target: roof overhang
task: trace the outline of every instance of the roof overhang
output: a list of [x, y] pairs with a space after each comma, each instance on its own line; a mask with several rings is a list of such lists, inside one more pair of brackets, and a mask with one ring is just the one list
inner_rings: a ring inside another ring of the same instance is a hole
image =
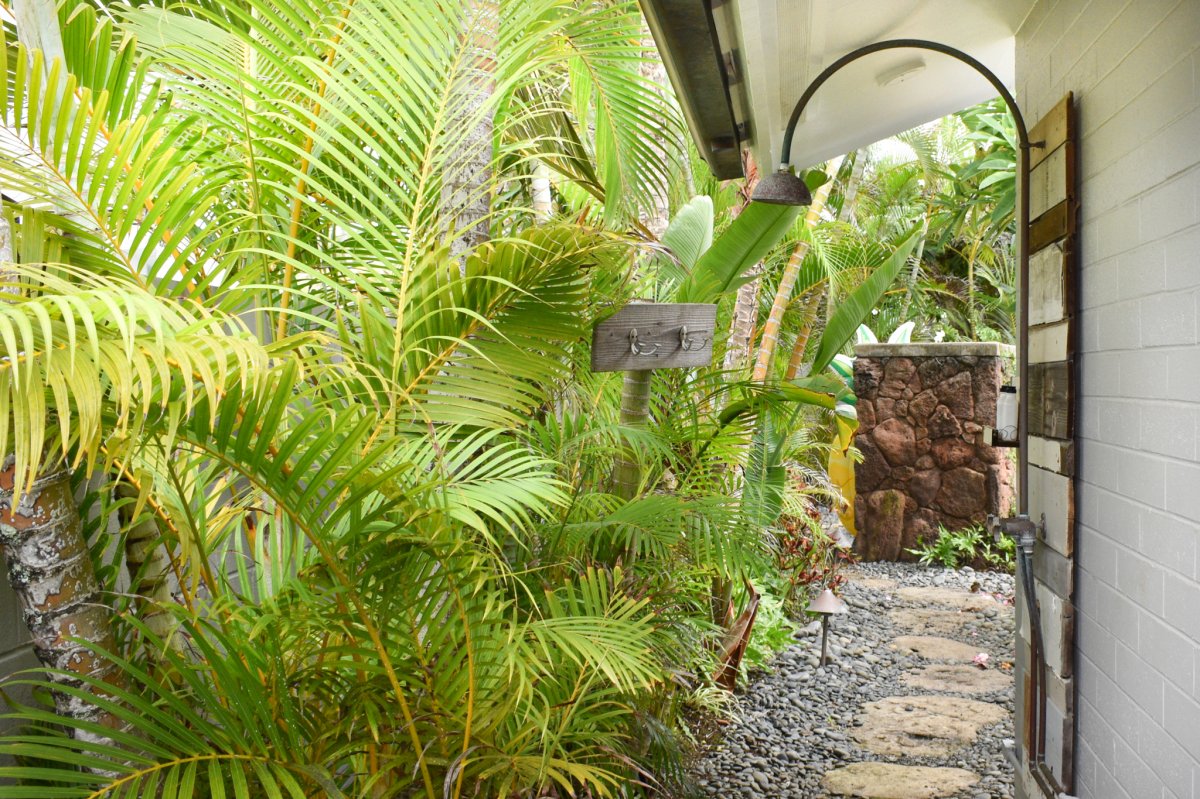
[[686, 121], [700, 152], [718, 178], [727, 179], [742, 176], [740, 133], [735, 119], [715, 24], [707, 0], [640, 0], [643, 12], [662, 57], [669, 77], [676, 91]]
[[[778, 165], [784, 129], [795, 104], [808, 85], [832, 62], [861, 46], [888, 39], [910, 38], [931, 40], [967, 52], [994, 72], [1011, 89], [1014, 82], [1015, 34], [1036, 0], [713, 0], [709, 26], [719, 38], [709, 64], [723, 71], [721, 96], [708, 96], [708, 102], [722, 101], [741, 126], [736, 127], [762, 167]], [[997, 93], [986, 80], [968, 66], [948, 56], [921, 50], [894, 50], [873, 54], [846, 66], [822, 86], [810, 102], [797, 129], [790, 160], [795, 166], [805, 168], [993, 97]], [[690, 34], [674, 30], [688, 15], [658, 15], [655, 35], [669, 62], [676, 57], [671, 48]], [[685, 107], [703, 102], [694, 92], [707, 90], [703, 84], [677, 81], [674, 71], [671, 76]], [[708, 5], [704, 0], [642, 0], [645, 6], [675, 5], [692, 9]], [[699, 50], [692, 44], [688, 54], [694, 59]], [[694, 136], [702, 135], [689, 115]]]

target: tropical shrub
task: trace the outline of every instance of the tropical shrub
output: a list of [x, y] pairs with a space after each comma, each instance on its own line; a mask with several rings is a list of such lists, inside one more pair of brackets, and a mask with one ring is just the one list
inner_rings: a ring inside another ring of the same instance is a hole
[[[60, 716], [39, 705], [13, 709], [8, 720], [31, 726], [0, 741], [9, 795], [528, 795], [585, 790], [611, 796], [652, 778], [647, 738], [674, 674], [703, 652], [686, 602], [655, 557], [709, 538], [729, 512], [721, 501], [619, 504], [602, 486], [619, 442], [608, 389], [592, 398], [571, 379], [594, 315], [627, 296], [638, 242], [622, 232], [674, 155], [640, 144], [679, 125], [673, 108], [641, 74], [641, 21], [633, 4], [372, 1], [333, 6], [264, 2], [110, 8], [110, 20], [83, 6], [61, 10], [64, 60], [51, 62], [8, 36], [0, 177], [20, 202], [5, 207], [18, 255], [0, 322], [8, 362], [0, 438], [13, 444], [12, 503], [59, 460], [93, 473], [83, 489], [88, 526], [63, 525], [62, 537], [89, 531], [100, 590], [137, 592], [114, 606], [85, 650], [118, 667], [92, 676], [46, 654]], [[588, 225], [551, 220], [532, 228], [520, 197], [496, 188], [526, 178], [535, 159], [554, 169], [564, 206], [589, 210]], [[622, 567], [609, 555], [634, 532], [646, 567]], [[487, 179], [474, 185], [462, 176], [478, 163]]]
[[[0, 499], [18, 520], [34, 518], [45, 497], [57, 500], [50, 551], [88, 552], [72, 607], [89, 609], [86, 641], [39, 630], [45, 669], [7, 684], [52, 689], [52, 703], [13, 707], [7, 719], [26, 728], [2, 739], [1, 796], [629, 796], [677, 786], [687, 733], [679, 721], [685, 707], [724, 708], [711, 693], [725, 617], [746, 577], [763, 591], [763, 623], [748, 652], [754, 666], [791, 638], [785, 599], [808, 579], [830, 579], [829, 548], [780, 542], [772, 525], [836, 494], [821, 473], [832, 449], [847, 458], [855, 420], [848, 386], [824, 369], [907, 264], [918, 237], [903, 223], [868, 235], [799, 218], [797, 210], [741, 203], [679, 144], [683, 122], [661, 87], [643, 73], [649, 47], [633, 0], [363, 0], [325, 5], [282, 0], [62, 7], [47, 27], [61, 31], [62, 59], [48, 58], [5, 27], [0, 174], [12, 247], [0, 309], [0, 448]], [[632, 298], [718, 303], [714, 367], [654, 374], [648, 425], [621, 423], [621, 376], [590, 373], [587, 334], [594, 322]], [[811, 375], [776, 357], [758, 381], [725, 366], [738, 303], [761, 281], [767, 297], [788, 269], [800, 292], [830, 289], [821, 330], [785, 311], [780, 325]], [[643, 216], [667, 202], [677, 211], [659, 246], [650, 246]], [[856, 166], [844, 175], [809, 174], [814, 185], [836, 177], [831, 204], [845, 209]], [[636, 483], [628, 494], [613, 480], [617, 463], [633, 463]], [[5, 555], [19, 558], [20, 536], [5, 536]]]

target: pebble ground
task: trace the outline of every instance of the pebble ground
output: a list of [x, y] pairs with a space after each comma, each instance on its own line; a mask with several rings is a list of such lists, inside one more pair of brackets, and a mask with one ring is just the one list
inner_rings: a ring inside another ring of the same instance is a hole
[[[929, 660], [895, 647], [895, 638], [908, 635], [938, 635], [960, 641], [987, 655], [987, 667], [1011, 674], [1013, 652], [1012, 575], [934, 568], [914, 564], [866, 563], [845, 570], [851, 581], [840, 592], [850, 607], [847, 614], [835, 617], [830, 633], [831, 665], [819, 667], [820, 640], [818, 624], [809, 625], [794, 644], [776, 657], [769, 672], [755, 675], [747, 689], [737, 697], [738, 719], [726, 726], [722, 738], [692, 766], [693, 783], [701, 797], [776, 797], [792, 799], [831, 799], [845, 794], [829, 793], [822, 781], [827, 772], [855, 763], [872, 762], [965, 769], [979, 775], [979, 781], [964, 791], [935, 794], [956, 799], [1009, 799], [1013, 794], [1011, 769], [1003, 754], [1004, 740], [1013, 738], [1011, 681], [994, 692], [960, 695], [998, 705], [1005, 711], [1001, 722], [979, 730], [975, 741], [940, 757], [876, 754], [861, 748], [854, 733], [864, 722], [863, 705], [884, 698], [927, 695], [931, 692], [910, 686], [903, 678], [931, 664]], [[897, 595], [902, 588], [928, 589], [930, 597], [949, 590], [990, 594], [1001, 600], [994, 606], [966, 614], [953, 632], [916, 630], [893, 621], [893, 611], [908, 608], [946, 611], [943, 606]]]

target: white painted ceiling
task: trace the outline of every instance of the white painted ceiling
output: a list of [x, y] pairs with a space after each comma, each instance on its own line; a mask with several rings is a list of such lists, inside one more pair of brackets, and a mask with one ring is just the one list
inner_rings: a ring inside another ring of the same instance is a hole
[[[737, 43], [721, 41], [722, 51], [737, 46], [748, 106], [752, 146], [759, 165], [777, 167], [784, 128], [798, 98], [822, 69], [848, 52], [872, 42], [900, 38], [928, 39], [963, 50], [995, 72], [1011, 91], [1014, 72], [1014, 35], [1036, 0], [732, 0], [719, 11], [726, 16], [725, 35], [733, 28]], [[846, 66], [819, 89], [808, 106], [797, 129], [790, 161], [802, 169], [993, 97], [997, 92], [968, 65], [934, 52], [905, 49], [875, 53]], [[885, 86], [889, 75], [920, 66], [919, 70]]]

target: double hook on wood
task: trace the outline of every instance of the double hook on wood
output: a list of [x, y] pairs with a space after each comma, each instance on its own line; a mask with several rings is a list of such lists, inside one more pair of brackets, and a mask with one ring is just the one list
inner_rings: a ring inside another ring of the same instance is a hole
[[[631, 328], [628, 335], [630, 343], [630, 353], [636, 356], [656, 356], [661, 346], [660, 342], [645, 342], [640, 340], [637, 328]], [[710, 340], [706, 337], [698, 339], [689, 333], [688, 329], [686, 325], [679, 327], [679, 347], [684, 351], [697, 351], [703, 349]]]

